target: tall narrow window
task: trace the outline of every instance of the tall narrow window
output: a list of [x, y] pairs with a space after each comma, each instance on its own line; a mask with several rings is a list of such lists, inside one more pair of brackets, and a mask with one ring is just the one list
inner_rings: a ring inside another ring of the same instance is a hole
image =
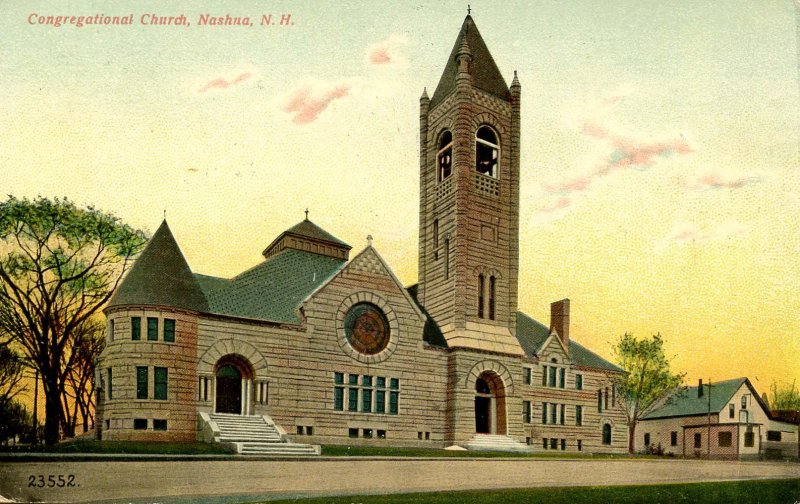
[[390, 384], [389, 415], [397, 415], [399, 411], [399, 379], [395, 378], [390, 378]]
[[147, 317], [147, 341], [156, 341], [158, 338], [158, 318], [152, 317]]
[[334, 410], [341, 411], [344, 409], [344, 377], [343, 373], [336, 372], [334, 376]]
[[489, 319], [494, 321], [495, 317], [495, 299], [496, 283], [496, 279], [494, 276], [490, 276], [489, 281]]
[[547, 420], [548, 416], [547, 407], [548, 403], [544, 402], [542, 404], [542, 424], [547, 424]]
[[164, 367], [154, 367], [154, 399], [159, 400], [167, 400], [168, 394], [168, 369]]
[[358, 398], [359, 388], [357, 387], [358, 383], [358, 375], [351, 374], [348, 378], [350, 387], [348, 391], [348, 410], [353, 412], [358, 411]]
[[576, 390], [582, 390], [583, 388], [583, 378], [582, 374], [576, 374], [575, 376], [575, 380]]
[[670, 436], [670, 440], [671, 446], [677, 446], [678, 442], [677, 439], [678, 441], [677, 431], [671, 431]]
[[609, 405], [609, 392], [608, 387], [605, 388], [604, 401], [604, 409], [608, 409]]
[[438, 260], [438, 256], [439, 252], [438, 253], [439, 243], [439, 220], [435, 219], [433, 223], [433, 240], [434, 260]]
[[485, 282], [483, 274], [478, 274], [478, 318], [484, 318], [484, 296]]
[[141, 317], [131, 317], [131, 340], [141, 340]]
[[528, 424], [531, 423], [531, 405], [530, 401], [523, 401], [523, 421]]
[[175, 342], [175, 319], [164, 319], [164, 331], [163, 340], [166, 342]]
[[602, 390], [598, 390], [597, 395], [597, 408], [599, 413], [602, 413], [603, 409], [602, 404]]
[[612, 384], [612, 406], [616, 406], [616, 388], [615, 384]]
[[490, 177], [497, 178], [497, 168], [499, 157], [499, 147], [497, 137], [493, 130], [487, 126], [483, 126], [476, 132], [476, 168], [477, 172]]
[[444, 260], [445, 262], [444, 266], [445, 272], [445, 279], [449, 279], [450, 263], [450, 242], [449, 238], [445, 238], [444, 244], [445, 252], [445, 256]]
[[582, 406], [580, 405], [576, 405], [576, 426], [582, 426]]
[[386, 385], [386, 377], [377, 377], [376, 380], [375, 413], [384, 414], [386, 411], [386, 393], [385, 389]]
[[136, 399], [148, 399], [148, 367], [136, 367], [136, 378], [137, 388]]
[[557, 424], [558, 422], [558, 413], [557, 404], [553, 403], [550, 403], [550, 423], [553, 424]]
[[362, 378], [362, 386], [364, 387], [362, 391], [362, 412], [367, 413], [372, 413], [372, 376], [364, 375]]
[[437, 159], [437, 163], [438, 181], [440, 182], [450, 176], [452, 172], [452, 135], [450, 131], [444, 131], [441, 136], [438, 144]]
[[612, 432], [611, 425], [607, 423], [603, 425], [602, 441], [604, 445], [611, 445], [612, 441]]
[[566, 368], [560, 368], [559, 371], [559, 387], [561, 388], [565, 388], [565, 378]]
[[694, 448], [698, 449], [703, 447], [702, 446], [702, 434], [700, 433], [695, 433], [694, 436]]
[[563, 425], [565, 424], [565, 404], [561, 404], [560, 407], [560, 424]]
[[542, 378], [542, 386], [546, 386], [547, 384], [548, 370], [548, 366], [545, 365], [541, 368], [543, 369]]
[[549, 386], [552, 387], [556, 387], [556, 379], [558, 368], [554, 367], [550, 366], [552, 367], [549, 367]]
[[113, 397], [113, 381], [112, 368], [109, 367], [107, 370], [107, 399], [112, 401]]
[[115, 322], [113, 319], [109, 321], [109, 341], [113, 341], [114, 340], [115, 332]]
[[735, 407], [734, 403], [730, 403], [729, 406], [729, 418], [733, 419], [734, 417], [735, 419]]
[[532, 372], [531, 368], [527, 367], [523, 368], [523, 383], [526, 384], [531, 384], [532, 378]]

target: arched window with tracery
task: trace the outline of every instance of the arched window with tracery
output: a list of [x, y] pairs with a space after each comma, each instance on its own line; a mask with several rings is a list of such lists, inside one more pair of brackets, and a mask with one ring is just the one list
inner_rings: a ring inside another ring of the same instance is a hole
[[438, 143], [437, 158], [437, 179], [440, 182], [449, 177], [452, 173], [452, 150], [453, 144], [451, 132], [446, 130], [441, 135]]
[[481, 126], [476, 133], [476, 149], [475, 153], [476, 165], [476, 171], [484, 175], [494, 178], [498, 178], [499, 146], [499, 142], [496, 133], [488, 126]]

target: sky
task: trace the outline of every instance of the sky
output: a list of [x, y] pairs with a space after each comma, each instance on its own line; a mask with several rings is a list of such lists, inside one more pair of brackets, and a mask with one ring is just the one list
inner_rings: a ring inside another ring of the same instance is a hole
[[[612, 343], [627, 331], [641, 337], [661, 333], [675, 371], [685, 372], [689, 383], [749, 376], [759, 391], [800, 378], [800, 100], [798, 0], [733, 1], [507, 1], [470, 0], [472, 16], [508, 83], [516, 69], [522, 88], [519, 309], [547, 324], [552, 300], [571, 298], [571, 337], [610, 360]], [[466, 12], [467, 2], [415, 0], [391, 3], [343, 1], [132, 2], [0, 0], [0, 190], [18, 197], [61, 196], [111, 212], [133, 226], [153, 233], [165, 216], [194, 272], [230, 277], [260, 262], [260, 252], [281, 232], [302, 220], [307, 207], [310, 219], [360, 251], [372, 234], [375, 246], [406, 286], [417, 282], [419, 95], [434, 91]], [[48, 16], [90, 16], [132, 16], [132, 25], [46, 25]], [[203, 26], [201, 17], [217, 17], [249, 17], [254, 26]], [[188, 26], [150, 25], [141, 21], [183, 14]]]

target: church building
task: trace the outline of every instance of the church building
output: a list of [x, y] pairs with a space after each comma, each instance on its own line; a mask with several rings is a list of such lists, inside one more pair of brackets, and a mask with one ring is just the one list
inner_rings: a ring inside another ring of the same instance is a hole
[[97, 436], [109, 440], [202, 441], [226, 443], [240, 453], [315, 453], [322, 444], [381, 446], [445, 447], [453, 445], [483, 450], [625, 452], [628, 443], [624, 412], [612, 381], [622, 370], [581, 345], [570, 336], [570, 299], [553, 302], [550, 320], [542, 324], [518, 310], [519, 252], [520, 121], [521, 84], [515, 73], [508, 87], [470, 15], [466, 16], [435, 92], [420, 98], [420, 136], [419, 277], [416, 285], [403, 286], [371, 242], [358, 252], [307, 218], [282, 233], [263, 250], [263, 262], [229, 279], [193, 273], [164, 220], [107, 305], [108, 343], [96, 367], [99, 390], [97, 413]]

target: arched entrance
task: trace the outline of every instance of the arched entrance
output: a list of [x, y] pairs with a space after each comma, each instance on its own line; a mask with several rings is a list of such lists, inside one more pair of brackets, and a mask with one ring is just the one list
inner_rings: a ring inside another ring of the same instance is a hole
[[502, 379], [494, 371], [484, 371], [475, 381], [475, 416], [476, 434], [506, 434], [505, 389]]
[[241, 414], [251, 414], [251, 403], [253, 370], [246, 358], [238, 355], [228, 355], [220, 358], [215, 367], [215, 404], [214, 411], [218, 413]]

